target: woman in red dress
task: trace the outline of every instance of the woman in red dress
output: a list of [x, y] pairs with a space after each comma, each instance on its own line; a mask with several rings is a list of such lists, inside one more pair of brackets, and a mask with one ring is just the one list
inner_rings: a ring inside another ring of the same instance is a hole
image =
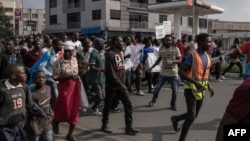
[[66, 41], [63, 46], [64, 52], [64, 56], [55, 61], [54, 67], [53, 78], [57, 81], [59, 81], [58, 88], [58, 90], [59, 94], [54, 106], [54, 115], [53, 130], [55, 134], [59, 134], [59, 122], [67, 122], [71, 125], [70, 126], [68, 133], [66, 137], [66, 140], [73, 141], [76, 139], [72, 136], [75, 126], [79, 119], [78, 114], [78, 112], [80, 104], [80, 83], [78, 75], [78, 68], [77, 61], [75, 57], [73, 57], [74, 46], [72, 42], [68, 41]]

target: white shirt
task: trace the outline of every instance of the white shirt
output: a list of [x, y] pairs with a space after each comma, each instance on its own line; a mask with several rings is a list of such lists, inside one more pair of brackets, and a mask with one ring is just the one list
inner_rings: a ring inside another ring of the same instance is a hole
[[126, 58], [125, 61], [125, 70], [129, 70], [128, 69], [132, 68], [133, 64], [131, 60], [131, 46], [127, 46], [125, 49], [124, 56], [130, 55], [130, 58]]
[[12, 85], [9, 81], [10, 80], [6, 80], [4, 83], [8, 90], [18, 88], [22, 88], [23, 87], [21, 83], [20, 83], [16, 86]]

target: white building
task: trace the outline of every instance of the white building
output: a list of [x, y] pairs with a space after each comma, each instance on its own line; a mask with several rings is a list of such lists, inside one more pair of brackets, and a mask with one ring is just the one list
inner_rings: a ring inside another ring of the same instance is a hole
[[[155, 25], [161, 24], [162, 22], [167, 20], [171, 21], [172, 27], [172, 32], [174, 27], [174, 15], [172, 14], [167, 15], [166, 13], [150, 12], [147, 8], [148, 4], [156, 3], [156, 0], [45, 0], [46, 22], [44, 33], [62, 33], [64, 32], [69, 33], [78, 31], [87, 34], [92, 34], [99, 33], [102, 31], [107, 31], [108, 36], [111, 36], [115, 34], [124, 35], [133, 32], [142, 32], [149, 35], [155, 32]], [[181, 17], [181, 30], [182, 34], [192, 34], [192, 17]], [[207, 32], [207, 28], [208, 24], [207, 16], [200, 16], [199, 19], [200, 32]]]
[[[5, 15], [9, 17], [11, 19], [10, 21], [13, 26], [14, 32], [13, 30], [14, 35], [18, 36], [25, 35], [41, 33], [45, 27], [45, 10], [43, 9], [30, 9], [32, 8], [26, 9], [27, 8], [22, 9], [22, 5], [21, 3], [10, 0], [1, 0], [0, 3], [4, 8], [5, 12]], [[17, 12], [21, 13], [18, 15], [15, 13]]]

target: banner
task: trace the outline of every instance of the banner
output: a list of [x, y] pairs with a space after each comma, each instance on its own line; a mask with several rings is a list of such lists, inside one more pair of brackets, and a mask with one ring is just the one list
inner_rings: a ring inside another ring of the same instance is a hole
[[165, 34], [171, 34], [171, 21], [163, 21], [164, 31], [165, 29]]
[[187, 0], [187, 4], [190, 6], [194, 5], [193, 4], [193, 0]]
[[15, 9], [15, 20], [19, 21], [20, 19], [21, 21], [21, 17], [22, 13], [21, 15], [21, 10], [17, 9]]
[[167, 35], [165, 33], [165, 29], [163, 25], [156, 25], [155, 28], [156, 35], [156, 39], [161, 39], [165, 37], [163, 36]]

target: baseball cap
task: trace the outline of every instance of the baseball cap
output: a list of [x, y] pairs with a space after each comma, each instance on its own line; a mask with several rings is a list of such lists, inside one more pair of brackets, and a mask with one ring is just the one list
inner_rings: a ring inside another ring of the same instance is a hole
[[102, 44], [106, 42], [107, 41], [102, 38], [97, 37], [97, 39], [96, 37], [93, 41], [94, 44]]

